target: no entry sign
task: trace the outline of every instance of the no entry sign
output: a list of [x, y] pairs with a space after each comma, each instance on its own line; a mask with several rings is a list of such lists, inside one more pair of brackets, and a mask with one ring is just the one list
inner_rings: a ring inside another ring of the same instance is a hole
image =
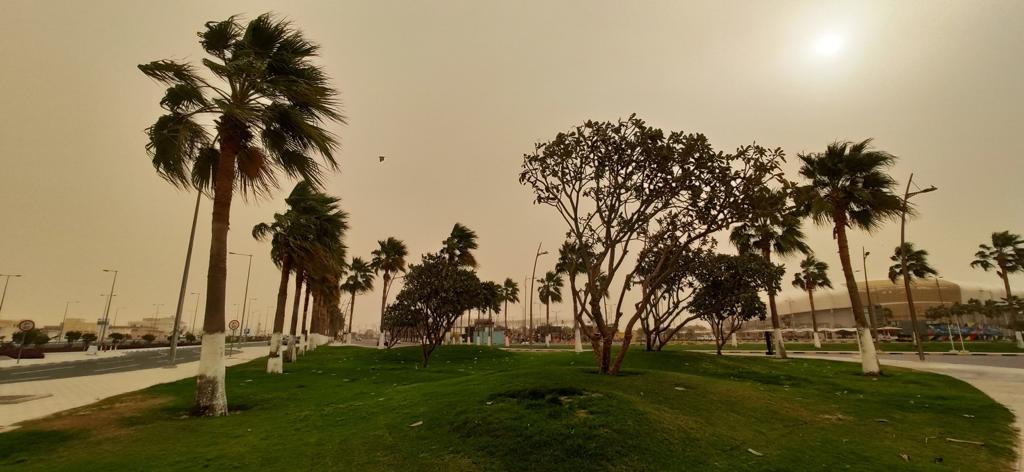
[[231, 320], [228, 325], [229, 327], [232, 331], [236, 330], [239, 326], [240, 324], [238, 320]]
[[20, 331], [25, 332], [33, 330], [35, 327], [34, 321], [30, 320], [23, 320], [18, 323], [18, 327]]

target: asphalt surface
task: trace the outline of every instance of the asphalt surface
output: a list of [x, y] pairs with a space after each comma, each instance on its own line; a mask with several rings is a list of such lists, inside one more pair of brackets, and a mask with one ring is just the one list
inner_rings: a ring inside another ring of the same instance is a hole
[[[12, 367], [0, 369], [0, 384], [6, 384], [31, 381], [46, 380], [124, 372], [144, 369], [159, 368], [169, 365], [169, 349], [153, 349], [152, 350], [128, 351], [123, 355], [117, 357], [70, 361], [57, 363]], [[187, 346], [179, 348], [175, 360], [175, 364], [191, 362], [199, 359], [200, 346]], [[265, 345], [265, 342], [242, 343], [244, 347]], [[239, 351], [228, 349], [228, 355]]]

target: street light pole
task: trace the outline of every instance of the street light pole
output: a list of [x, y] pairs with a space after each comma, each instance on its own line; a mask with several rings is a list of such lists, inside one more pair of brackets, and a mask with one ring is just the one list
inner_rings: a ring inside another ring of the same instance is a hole
[[108, 299], [104, 311], [103, 321], [100, 334], [98, 351], [104, 347], [106, 333], [108, 325], [109, 314], [117, 278], [119, 271], [111, 269], [101, 269], [105, 272], [112, 272], [114, 275], [109, 293], [108, 294]]
[[11, 277], [19, 278], [23, 276], [20, 274], [0, 274], [0, 277], [6, 277], [2, 295], [0, 295], [0, 313], [2, 313], [2, 309], [6, 295], [8, 285]]
[[[242, 312], [241, 315], [240, 328], [244, 329], [244, 325], [248, 298], [248, 291], [251, 272], [251, 263], [253, 255], [251, 254], [238, 253], [234, 252], [229, 252], [229, 254], [235, 255], [248, 256], [248, 265], [246, 283], [243, 298]], [[236, 339], [236, 346], [240, 346], [241, 333]]]
[[58, 343], [63, 336], [65, 329], [65, 324], [70, 304], [74, 303], [78, 303], [78, 301], [67, 301], [65, 311], [62, 320], [61, 325], [60, 332], [58, 336]]
[[878, 351], [880, 342], [879, 342], [877, 329], [878, 325], [878, 321], [871, 297], [866, 264], [866, 258], [871, 254], [862, 245], [862, 265], [867, 302], [869, 319], [871, 323], [872, 338], [875, 344], [876, 351]]
[[196, 299], [192, 321], [190, 325], [190, 332], [195, 333], [195, 324], [198, 310], [198, 306], [200, 298], [200, 292], [191, 292], [191, 295], [196, 295]]
[[179, 335], [179, 329], [187, 286], [188, 277], [190, 269], [190, 262], [193, 249], [197, 221], [202, 194], [197, 188], [197, 195], [194, 212], [188, 244], [183, 272], [172, 331], [170, 345], [169, 361], [172, 366], [175, 362], [177, 346]]
[[909, 209], [909, 198], [919, 194], [925, 193], [937, 190], [936, 186], [931, 186], [925, 189], [914, 192], [910, 192], [910, 187], [912, 183], [913, 173], [911, 173], [906, 186], [901, 213], [901, 220], [900, 243], [899, 249], [902, 274], [912, 326], [912, 331], [917, 349], [919, 360], [924, 361], [925, 359], [923, 348], [923, 343], [918, 328], [916, 312], [913, 302], [913, 298], [910, 285], [909, 272], [906, 259], [907, 255], [904, 249], [906, 242], [905, 238], [906, 216]]
[[529, 343], [532, 343], [534, 335], [533, 314], [533, 307], [534, 285], [536, 273], [536, 268], [539, 257], [548, 253], [545, 251], [541, 251], [542, 243], [539, 243], [534, 262], [530, 284], [530, 296], [529, 319]]

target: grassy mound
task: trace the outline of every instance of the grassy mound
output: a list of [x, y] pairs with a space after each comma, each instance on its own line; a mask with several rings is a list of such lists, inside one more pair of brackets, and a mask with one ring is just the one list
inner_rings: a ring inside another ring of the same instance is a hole
[[[616, 377], [595, 375], [589, 353], [512, 353], [471, 346], [443, 346], [426, 369], [417, 368], [419, 349], [322, 348], [286, 366], [286, 375], [263, 374], [263, 360], [228, 369], [228, 398], [234, 413], [227, 418], [188, 418], [194, 381], [187, 380], [154, 387], [32, 423], [0, 437], [0, 469], [22, 470], [181, 469], [240, 470], [495, 470], [790, 470], [1009, 470], [1014, 459], [1012, 417], [1007, 410], [967, 384], [947, 377], [890, 368], [882, 379], [863, 378], [855, 364], [822, 361], [724, 357], [678, 351], [658, 353], [630, 352], [625, 373]], [[985, 442], [985, 446], [947, 442], [946, 437]]]

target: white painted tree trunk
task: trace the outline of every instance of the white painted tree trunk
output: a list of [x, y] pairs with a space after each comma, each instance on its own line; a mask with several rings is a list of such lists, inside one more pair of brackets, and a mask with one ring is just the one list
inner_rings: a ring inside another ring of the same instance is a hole
[[380, 349], [385, 349], [386, 345], [386, 331], [382, 331], [380, 334], [378, 341], [377, 348]]
[[731, 347], [736, 348], [738, 348], [738, 341], [736, 333], [732, 333], [730, 337], [730, 341]]
[[271, 335], [270, 350], [267, 366], [267, 373], [274, 373], [279, 374], [283, 372], [283, 360], [281, 356], [281, 333], [276, 333], [276, 332]]
[[859, 344], [862, 366], [862, 370], [865, 375], [880, 375], [880, 367], [870, 330], [863, 328], [857, 328]]
[[545, 337], [544, 342], [545, 340], [545, 347], [550, 347], [550, 341], [551, 337], [550, 334], [546, 334]]
[[1017, 343], [1017, 347], [1021, 349], [1024, 349], [1024, 336], [1021, 331], [1016, 331], [1015, 334], [1016, 341]]
[[302, 334], [301, 337], [300, 350], [300, 354], [305, 354], [307, 349], [307, 347], [308, 339], [306, 334]]
[[818, 332], [817, 333], [816, 331], [812, 333], [814, 347], [817, 349], [821, 349], [821, 344]]
[[289, 339], [288, 350], [288, 354], [287, 359], [291, 362], [295, 362], [297, 358], [298, 346], [297, 347], [298, 341], [298, 337], [292, 337]]
[[488, 333], [487, 344], [488, 348], [493, 346], [493, 329], [488, 329]]
[[508, 330], [507, 329], [503, 332], [504, 346], [505, 348], [510, 347], [510, 338]]
[[220, 416], [227, 415], [227, 407], [225, 387], [225, 364], [224, 359], [225, 333], [218, 333], [212, 334], [208, 333], [203, 335], [201, 349], [200, 360], [197, 378], [197, 394], [209, 394], [212, 390], [212, 395], [204, 395], [204, 398], [215, 398], [213, 404], [209, 406], [208, 413], [212, 416]]
[[583, 351], [581, 337], [580, 329], [577, 327], [574, 331], [574, 353], [580, 353]]
[[775, 353], [775, 358], [786, 358], [786, 355], [784, 339], [782, 335], [782, 330], [779, 328], [773, 328], [773, 341]]

